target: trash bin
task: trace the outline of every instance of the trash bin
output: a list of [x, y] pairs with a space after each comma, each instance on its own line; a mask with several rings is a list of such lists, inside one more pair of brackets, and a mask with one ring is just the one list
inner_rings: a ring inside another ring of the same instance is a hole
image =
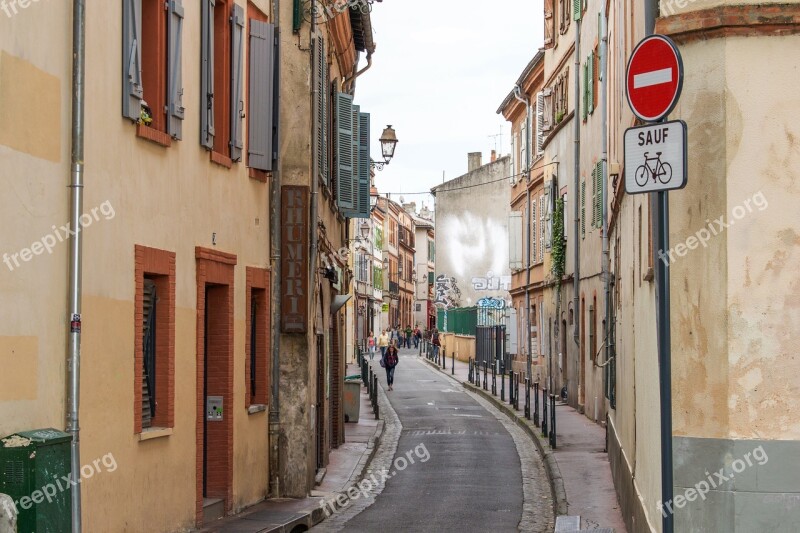
[[359, 421], [361, 398], [361, 390], [360, 375], [354, 380], [344, 380], [344, 414], [346, 423], [355, 423]]
[[13, 434], [0, 440], [0, 492], [8, 495], [15, 501], [18, 533], [34, 533], [39, 532], [68, 533], [71, 529], [71, 485], [67, 479], [71, 472], [70, 450], [71, 436], [61, 431], [50, 428]]

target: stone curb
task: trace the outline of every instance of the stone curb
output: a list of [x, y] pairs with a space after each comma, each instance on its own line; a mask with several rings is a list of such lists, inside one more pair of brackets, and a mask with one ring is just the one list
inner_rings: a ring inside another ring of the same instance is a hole
[[539, 434], [540, 430], [531, 422], [516, 413], [511, 407], [480, 387], [475, 386], [468, 382], [462, 382], [443, 370], [437, 365], [422, 357], [426, 363], [435, 368], [445, 375], [458, 382], [468, 390], [478, 394], [490, 401], [500, 410], [520, 427], [531, 437], [543, 458], [546, 471], [549, 479], [554, 505], [555, 516], [566, 515], [568, 511], [568, 505], [565, 488], [558, 464], [552, 449]]
[[[336, 500], [339, 495], [345, 495], [366, 477], [365, 474], [379, 448], [385, 427], [385, 422], [382, 416], [379, 420], [375, 434], [369, 440], [367, 446], [368, 453], [364, 454], [356, 467], [347, 484], [342, 490], [330, 493], [329, 497], [322, 497], [321, 501], [329, 504], [336, 513], [348, 506], [349, 500], [344, 506], [340, 506]], [[322, 522], [328, 517], [325, 513], [322, 508], [314, 510], [313, 515], [319, 511], [319, 516], [312, 516], [312, 527]], [[378, 384], [379, 392], [387, 404], [389, 402], [381, 384]]]

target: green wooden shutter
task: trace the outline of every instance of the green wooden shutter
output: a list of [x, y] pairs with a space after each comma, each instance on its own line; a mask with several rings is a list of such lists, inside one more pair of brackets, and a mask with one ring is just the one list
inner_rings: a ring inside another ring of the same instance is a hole
[[353, 218], [370, 218], [370, 114], [366, 113], [358, 113], [359, 126], [358, 129], [358, 161], [356, 203], [356, 209]]
[[[572, 0], [572, 11], [573, 11], [572, 15], [574, 20], [577, 21], [581, 20], [582, 8], [583, 0]], [[564, 1], [570, 1], [566, 0]]]
[[316, 46], [315, 77], [316, 77], [316, 107], [318, 130], [315, 137], [316, 141], [317, 165], [318, 171], [324, 183], [329, 184], [328, 153], [328, 137], [327, 132], [328, 128], [327, 119], [328, 112], [327, 105], [328, 79], [327, 81], [328, 71], [324, 39], [320, 36], [315, 40]]
[[174, 139], [182, 139], [182, 125], [185, 113], [182, 99], [184, 91], [182, 81], [182, 36], [184, 13], [182, 0], [170, 0], [168, 4], [168, 109], [167, 116], [168, 132]]
[[242, 157], [243, 145], [243, 123], [244, 111], [243, 88], [243, 63], [244, 29], [245, 22], [244, 15], [244, 10], [241, 6], [234, 4], [231, 19], [232, 44], [231, 49], [231, 98], [230, 107], [231, 125], [230, 156], [233, 161], [240, 161]]
[[250, 31], [249, 60], [249, 95], [247, 120], [248, 124], [248, 166], [261, 170], [272, 171], [273, 120], [275, 57], [275, 29], [274, 25], [251, 19], [249, 23]]
[[340, 210], [352, 211], [355, 207], [355, 192], [353, 188], [355, 169], [355, 163], [353, 159], [353, 97], [345, 93], [337, 93], [336, 103], [337, 133], [336, 147], [337, 169], [337, 200]]
[[123, 90], [122, 99], [122, 115], [138, 123], [141, 112], [141, 100], [143, 99], [141, 46], [142, 24], [142, 0], [123, 0], [122, 49]]
[[588, 108], [588, 82], [589, 84], [588, 75], [588, 64], [584, 63], [582, 70], [583, 70], [583, 79], [584, 81], [582, 95], [582, 119], [586, 121], [588, 114], [587, 112]]
[[603, 216], [602, 212], [603, 206], [602, 185], [603, 175], [603, 164], [601, 160], [595, 166], [595, 172], [594, 170], [595, 178], [596, 198], [595, 209], [596, 227], [601, 228], [603, 221]]
[[214, 18], [215, 0], [201, 0], [201, 69], [200, 92], [200, 144], [209, 150], [213, 149], [215, 133], [214, 114], [215, 110], [214, 93], [214, 28], [213, 24]]
[[580, 199], [581, 213], [581, 237], [585, 239], [586, 223], [586, 185], [585, 180], [581, 182], [581, 195]]

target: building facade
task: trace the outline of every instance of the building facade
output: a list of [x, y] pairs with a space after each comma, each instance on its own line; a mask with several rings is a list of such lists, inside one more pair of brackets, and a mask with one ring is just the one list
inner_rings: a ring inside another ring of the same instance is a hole
[[423, 331], [434, 329], [436, 322], [436, 311], [433, 301], [433, 293], [435, 273], [435, 227], [433, 219], [433, 213], [424, 207], [417, 212], [416, 204], [412, 202], [403, 206], [407, 213], [411, 215], [414, 223], [415, 231], [415, 246], [413, 262], [414, 266], [414, 305], [412, 326], [418, 327]]

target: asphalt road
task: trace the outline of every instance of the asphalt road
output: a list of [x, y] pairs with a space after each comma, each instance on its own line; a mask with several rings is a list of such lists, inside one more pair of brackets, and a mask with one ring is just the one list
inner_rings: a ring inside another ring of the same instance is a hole
[[417, 358], [414, 351], [403, 350], [396, 370], [394, 390], [389, 393], [384, 372], [380, 372], [380, 378], [388, 397], [402, 424], [402, 430], [385, 486], [368, 507], [344, 524], [343, 531], [370, 532], [414, 531], [505, 532], [518, 531], [523, 509], [523, 483], [520, 457], [513, 438], [497, 418], [459, 386]]

